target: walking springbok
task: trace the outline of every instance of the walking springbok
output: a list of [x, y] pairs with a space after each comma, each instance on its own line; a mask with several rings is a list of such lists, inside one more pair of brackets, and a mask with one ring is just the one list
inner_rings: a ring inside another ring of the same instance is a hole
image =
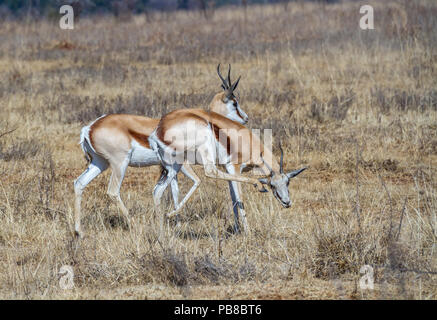
[[[274, 195], [284, 207], [288, 208], [291, 204], [288, 187], [290, 179], [301, 173], [305, 168], [285, 173], [283, 167], [283, 152], [281, 147], [281, 155], [279, 164], [268, 147], [263, 145], [260, 138], [240, 123], [231, 120], [217, 113], [205, 111], [201, 109], [191, 109], [187, 110], [176, 110], [164, 116], [160, 121], [156, 129], [149, 137], [150, 146], [159, 156], [162, 163], [168, 174], [156, 184], [153, 194], [155, 204], [159, 206], [161, 197], [164, 191], [187, 161], [187, 157], [197, 164], [203, 165], [206, 177], [226, 180], [232, 183], [239, 182], [254, 184], [260, 192], [267, 192], [263, 185], [267, 185], [271, 188]], [[167, 217], [177, 214], [196, 190], [200, 182], [199, 178], [191, 172], [188, 176], [194, 183], [192, 187], [183, 199]], [[249, 229], [243, 204], [240, 197], [239, 201], [240, 215], [242, 219], [243, 231], [247, 233]], [[244, 168], [255, 169], [264, 177], [260, 179], [241, 175]], [[217, 169], [216, 164], [217, 158], [219, 163], [225, 166], [227, 173]], [[236, 188], [241, 195], [241, 186], [237, 184]]]
[[[75, 199], [75, 232], [77, 236], [83, 237], [80, 220], [81, 214], [81, 199], [84, 188], [95, 178], [109, 167], [113, 170], [108, 187], [107, 194], [116, 199], [123, 216], [128, 217], [128, 211], [120, 196], [121, 184], [128, 166], [139, 167], [145, 167], [160, 164], [160, 159], [150, 147], [148, 138], [155, 129], [160, 120], [142, 116], [123, 114], [112, 114], [102, 116], [81, 129], [80, 142], [85, 156], [89, 163], [88, 168], [74, 181]], [[209, 105], [210, 110], [227, 118], [243, 124], [247, 123], [249, 117], [241, 108], [234, 94], [241, 76], [233, 84], [230, 77], [231, 68], [229, 64], [227, 80], [222, 77], [219, 64], [216, 71], [222, 82], [223, 92], [216, 94]], [[234, 212], [238, 215], [237, 207], [240, 195], [235, 184], [230, 184], [230, 191], [233, 202]], [[171, 187], [172, 195], [175, 206], [178, 202], [178, 183], [176, 178], [171, 180]], [[195, 175], [189, 164], [180, 168], [183, 173], [188, 176]], [[164, 169], [161, 174], [160, 182], [167, 175]]]

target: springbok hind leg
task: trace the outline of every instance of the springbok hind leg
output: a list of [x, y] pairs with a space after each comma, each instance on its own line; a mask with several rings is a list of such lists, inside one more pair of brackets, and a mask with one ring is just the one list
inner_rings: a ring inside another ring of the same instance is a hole
[[[177, 207], [179, 202], [178, 200], [179, 192], [178, 179], [177, 174], [176, 174], [170, 183], [171, 191], [172, 196], [175, 209]], [[159, 179], [157, 184], [160, 184], [164, 182], [167, 178], [168, 171], [164, 170], [162, 170], [161, 175]], [[177, 215], [176, 216], [177, 227], [180, 227], [180, 217], [181, 216]], [[156, 203], [161, 201], [161, 199], [155, 201], [155, 205]], [[158, 195], [158, 191], [157, 193], [157, 197], [162, 197], [162, 195]]]
[[92, 160], [87, 169], [74, 181], [75, 199], [75, 212], [74, 216], [75, 224], [75, 232], [76, 236], [82, 238], [84, 235], [81, 229], [81, 200], [83, 191], [86, 186], [95, 178], [102, 172], [106, 170], [108, 166], [107, 161], [100, 157], [95, 154]]
[[167, 171], [166, 175], [163, 175], [155, 186], [153, 192], [153, 198], [155, 206], [159, 207], [161, 203], [161, 199], [165, 190], [172, 181], [176, 176], [180, 168], [179, 166], [173, 167], [169, 166], [166, 170]]
[[160, 228], [160, 235], [162, 235], [164, 230], [164, 216], [162, 212], [161, 203], [161, 199], [165, 190], [172, 181], [176, 176], [180, 168], [180, 165], [176, 165], [172, 166], [170, 165], [165, 167], [167, 174], [161, 177], [161, 178], [155, 186], [153, 192], [153, 198], [155, 206], [158, 216]]
[[178, 214], [186, 203], [187, 203], [190, 198], [199, 185], [201, 180], [198, 177], [195, 173], [193, 169], [188, 164], [184, 164], [181, 169], [182, 172], [195, 183], [193, 185], [191, 188], [184, 198], [179, 204], [175, 205], [175, 210], [167, 214], [167, 217], [178, 216]]
[[[178, 197], [179, 195], [178, 176], [176, 175], [172, 180], [170, 184], [175, 210], [178, 205], [179, 201]], [[178, 213], [175, 217], [176, 221], [176, 226], [179, 228], [181, 225], [180, 216]]]

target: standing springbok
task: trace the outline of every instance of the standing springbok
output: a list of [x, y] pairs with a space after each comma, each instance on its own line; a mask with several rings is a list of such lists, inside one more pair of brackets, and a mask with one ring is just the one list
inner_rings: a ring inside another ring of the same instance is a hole
[[[80, 220], [81, 216], [81, 199], [84, 188], [95, 178], [109, 167], [113, 170], [108, 187], [107, 194], [116, 199], [119, 207], [124, 216], [128, 218], [128, 211], [120, 196], [121, 184], [128, 166], [139, 167], [144, 167], [161, 164], [157, 154], [150, 148], [148, 138], [155, 129], [160, 120], [142, 116], [123, 114], [113, 114], [102, 116], [81, 129], [80, 142], [85, 156], [89, 162], [88, 168], [74, 181], [75, 199], [75, 232], [77, 236], [83, 237]], [[249, 117], [241, 108], [234, 94], [241, 76], [233, 84], [230, 77], [231, 68], [229, 64], [227, 80], [222, 77], [219, 64], [216, 71], [222, 82], [223, 92], [216, 94], [209, 105], [210, 110], [227, 118], [243, 124], [247, 123]], [[230, 184], [230, 191], [233, 202], [234, 214], [238, 214], [238, 206], [240, 195], [236, 185]], [[174, 204], [178, 204], [178, 184], [176, 178], [171, 180], [171, 188]], [[190, 176], [194, 174], [190, 166], [186, 165], [180, 169], [185, 175]], [[162, 171], [160, 181], [165, 177], [166, 172]]]
[[[159, 156], [162, 164], [168, 173], [155, 187], [153, 193], [155, 205], [159, 206], [163, 192], [190, 158], [192, 163], [203, 165], [206, 176], [217, 179], [254, 184], [262, 192], [267, 192], [263, 185], [269, 185], [274, 195], [284, 207], [288, 208], [291, 204], [288, 187], [290, 179], [301, 173], [305, 168], [285, 173], [283, 169], [283, 154], [282, 147], [279, 164], [270, 149], [262, 144], [259, 137], [244, 126], [217, 113], [205, 111], [201, 109], [190, 109], [188, 110], [176, 110], [164, 116], [160, 121], [156, 129], [149, 137], [150, 146]], [[200, 179], [191, 172], [188, 176], [194, 183], [192, 187], [181, 202], [175, 206], [175, 210], [166, 215], [170, 217], [178, 213], [199, 185]], [[264, 175], [261, 179], [240, 175], [244, 168], [256, 168], [259, 174]], [[240, 196], [239, 205], [241, 211], [240, 215], [242, 219], [243, 229], [247, 234], [249, 230], [243, 204]], [[216, 160], [226, 168], [227, 173], [217, 169]], [[237, 190], [241, 195], [241, 186], [237, 185]]]

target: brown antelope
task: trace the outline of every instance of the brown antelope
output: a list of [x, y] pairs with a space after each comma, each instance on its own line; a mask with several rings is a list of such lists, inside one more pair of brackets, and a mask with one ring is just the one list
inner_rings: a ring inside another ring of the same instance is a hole
[[[81, 211], [81, 199], [84, 188], [95, 178], [109, 167], [113, 170], [108, 187], [107, 194], [116, 199], [119, 207], [124, 216], [128, 218], [128, 211], [120, 196], [121, 184], [128, 166], [139, 167], [145, 167], [160, 164], [160, 160], [156, 153], [150, 147], [148, 139], [156, 127], [160, 120], [140, 116], [124, 114], [113, 114], [102, 116], [81, 129], [80, 142], [85, 156], [89, 162], [88, 168], [74, 181], [75, 199], [75, 234], [81, 238], [83, 234], [80, 223]], [[214, 113], [243, 124], [247, 123], [248, 117], [241, 108], [234, 94], [241, 77], [238, 78], [236, 82], [232, 83], [230, 77], [231, 68], [229, 64], [227, 81], [221, 76], [219, 63], [217, 72], [222, 82], [223, 92], [216, 94], [209, 105], [209, 109]], [[236, 185], [230, 183], [230, 188], [234, 211], [238, 218], [239, 191]], [[177, 178], [171, 180], [171, 188], [174, 204], [178, 204], [178, 187]], [[195, 174], [188, 164], [179, 169], [189, 177]], [[163, 169], [160, 181], [167, 175]]]
[[[283, 169], [283, 154], [282, 147], [279, 164], [269, 148], [263, 145], [258, 136], [241, 124], [214, 112], [208, 112], [201, 109], [175, 110], [164, 116], [160, 121], [156, 129], [149, 137], [150, 146], [159, 156], [162, 164], [167, 171], [167, 175], [161, 179], [155, 187], [153, 193], [155, 205], [159, 205], [162, 194], [172, 180], [187, 162], [187, 157], [191, 159], [190, 163], [203, 165], [205, 174], [208, 177], [236, 182], [253, 183], [261, 192], [267, 192], [263, 185], [269, 185], [274, 195], [284, 207], [288, 208], [291, 204], [288, 187], [290, 179], [301, 173], [305, 168], [285, 173]], [[170, 217], [178, 213], [199, 185], [200, 180], [195, 174], [191, 173], [187, 176], [193, 180], [194, 184], [182, 201], [175, 206], [175, 210], [166, 215]], [[264, 177], [260, 179], [241, 175], [244, 168], [254, 168]], [[249, 231], [242, 202], [240, 197], [239, 202], [243, 227], [244, 232]], [[217, 169], [216, 160], [226, 168], [227, 173]], [[241, 195], [240, 184], [237, 189]]]

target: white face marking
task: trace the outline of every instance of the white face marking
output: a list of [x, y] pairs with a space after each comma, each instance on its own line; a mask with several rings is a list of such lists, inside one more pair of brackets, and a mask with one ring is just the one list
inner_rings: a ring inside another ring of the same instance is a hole
[[226, 104], [227, 109], [229, 113], [225, 116], [230, 119], [238, 122], [241, 124], [246, 124], [248, 121], [248, 117], [246, 113], [242, 110], [237, 100], [229, 99], [229, 100]]
[[288, 187], [289, 183], [289, 178], [284, 174], [277, 174], [273, 176], [272, 177], [270, 181], [270, 186], [272, 189], [272, 191], [277, 200], [279, 200], [283, 207], [288, 208], [291, 204], [291, 200], [290, 200]]

